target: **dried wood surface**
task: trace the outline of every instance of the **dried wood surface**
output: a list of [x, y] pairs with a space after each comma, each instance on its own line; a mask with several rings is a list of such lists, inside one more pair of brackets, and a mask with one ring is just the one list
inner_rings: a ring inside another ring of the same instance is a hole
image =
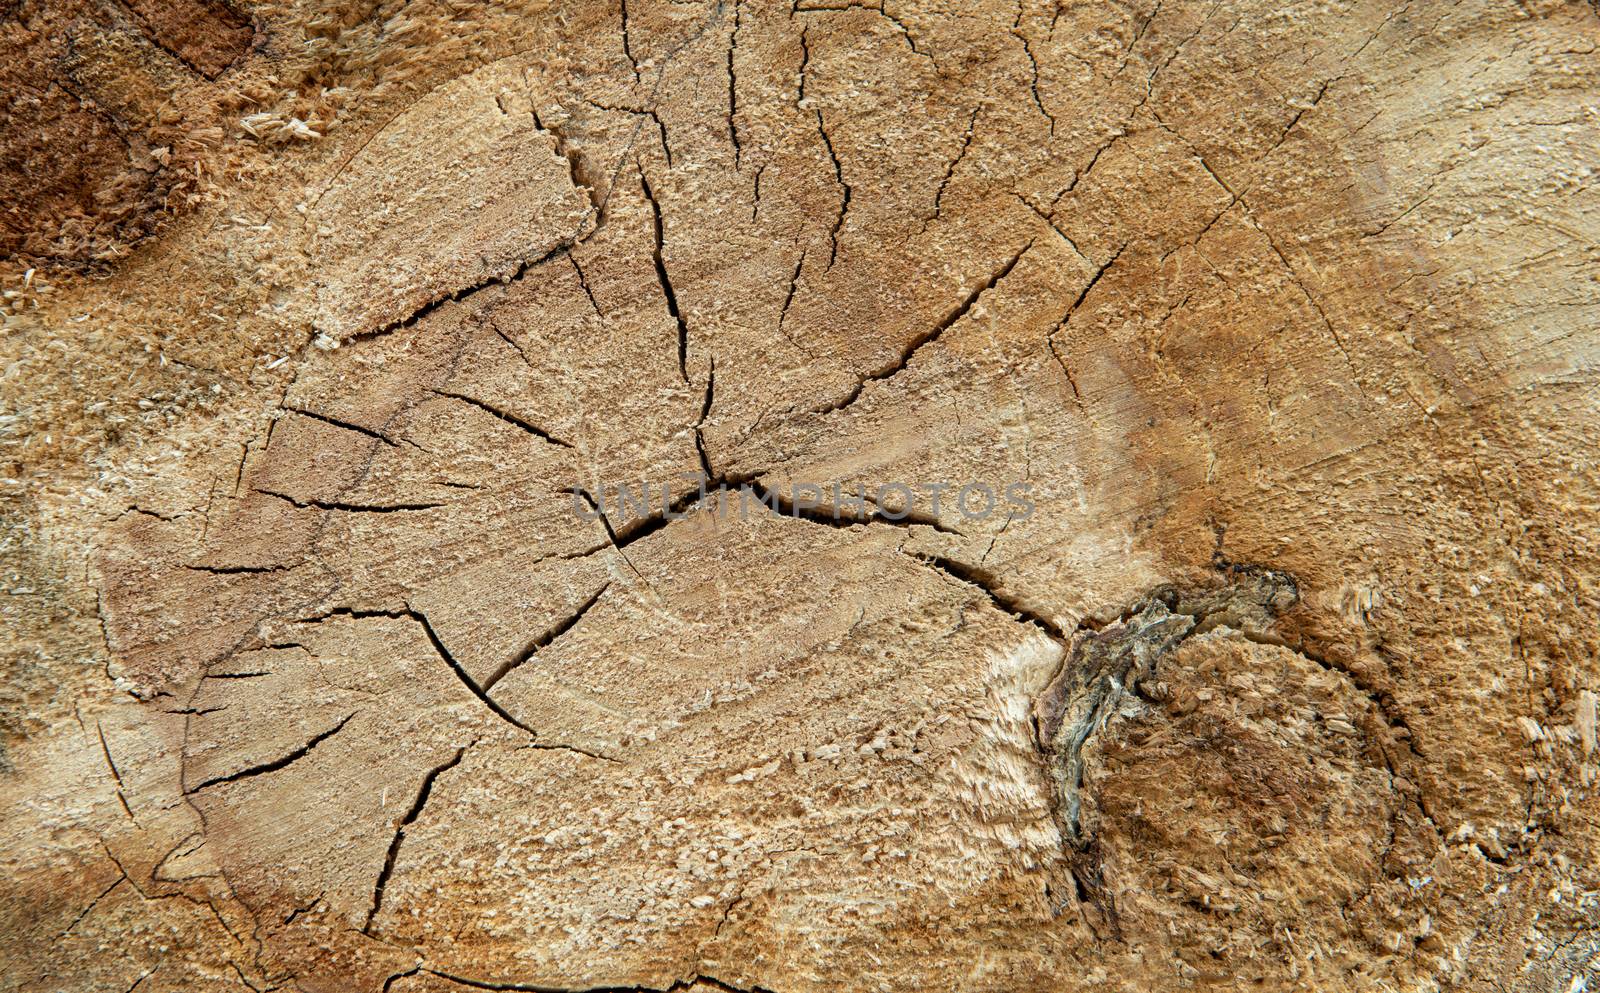
[[[1047, 989], [1582, 990], [1600, 971], [1600, 808], [1595, 791], [1600, 290], [1600, 14], [1590, 2], [922, 2], [298, 0], [18, 0], [0, 6], [5, 337], [0, 354], [4, 653], [0, 990], [1029, 991]], [[960, 488], [982, 484], [997, 507], [975, 514]], [[620, 505], [621, 483], [652, 486], [649, 505]]]

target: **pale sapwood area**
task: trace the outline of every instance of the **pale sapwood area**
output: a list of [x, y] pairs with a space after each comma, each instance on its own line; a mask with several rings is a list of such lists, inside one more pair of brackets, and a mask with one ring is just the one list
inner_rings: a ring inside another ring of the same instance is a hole
[[[1600, 979], [1600, 805], [1595, 801], [1600, 401], [1600, 15], [1591, 3], [1511, 0], [841, 2], [454, 0], [22, 0], [2, 9], [5, 329], [0, 394], [4, 648], [0, 990], [472, 991], [1581, 990]], [[968, 513], [967, 484], [1002, 494], [993, 513]], [[617, 484], [654, 486], [649, 504], [618, 505]], [[909, 509], [883, 495], [896, 482], [919, 490]]]

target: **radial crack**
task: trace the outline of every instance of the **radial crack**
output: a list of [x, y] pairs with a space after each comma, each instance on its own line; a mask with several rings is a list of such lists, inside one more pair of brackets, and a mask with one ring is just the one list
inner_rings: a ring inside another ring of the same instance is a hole
[[567, 163], [569, 181], [574, 188], [585, 193], [595, 214], [596, 223], [599, 223], [603, 202], [598, 191], [591, 185], [582, 180], [584, 170], [581, 156], [577, 149], [567, 141], [565, 135], [554, 126], [546, 123], [535, 108], [532, 115], [536, 127], [550, 134], [556, 145], [556, 151]]
[[797, 292], [798, 283], [808, 251], [802, 250], [797, 260], [789, 281], [788, 289], [780, 309], [779, 321], [777, 326], [780, 333], [798, 350], [810, 357], [812, 353], [807, 349], [801, 346], [787, 331], [785, 327], [786, 318]]
[[585, 987], [559, 986], [480, 980], [423, 967], [417, 969], [430, 975], [469, 988], [506, 993], [681, 993], [697, 986], [708, 986], [724, 993], [773, 993], [760, 985], [742, 987], [733, 985], [708, 975], [697, 974], [676, 980], [664, 987], [637, 985], [624, 986], [610, 985]]
[[1046, 344], [1066, 378], [1073, 392], [1075, 400], [1080, 409], [1085, 409], [1084, 401], [1076, 380], [1057, 346], [1056, 337], [1066, 329], [1071, 319], [1103, 277], [1120, 258], [1128, 246], [1125, 242], [1106, 262], [1098, 267], [1065, 312], [1057, 326], [1046, 338]]
[[967, 154], [972, 142], [977, 117], [981, 109], [981, 105], [974, 108], [964, 133], [961, 147], [947, 166], [936, 191], [933, 213], [924, 219], [922, 226], [923, 232], [935, 220], [942, 216], [942, 199], [956, 169]]
[[501, 720], [531, 736], [537, 737], [536, 732], [508, 712], [497, 702], [469, 675], [443, 642], [424, 614], [407, 605], [403, 614], [419, 623], [433, 648], [440, 657], [455, 674], [464, 686]]
[[187, 794], [193, 794], [210, 787], [280, 770], [311, 754], [319, 745], [342, 730], [354, 716], [356, 712], [351, 712], [333, 726], [311, 738], [308, 742], [297, 749], [278, 758], [242, 769], [235, 772], [210, 778], [193, 787], [183, 790]]
[[1036, 625], [1055, 642], [1065, 646], [1070, 636], [1056, 623], [1041, 613], [1000, 592], [995, 576], [987, 571], [941, 556], [911, 555], [914, 560], [951, 577], [965, 585], [974, 587], [983, 593], [995, 607], [1025, 623]]
[[[593, 233], [591, 226], [592, 215], [586, 214], [577, 233], [540, 256], [524, 261], [508, 274], [495, 276], [461, 288], [424, 304], [406, 317], [374, 329], [350, 335], [345, 340], [351, 344], [389, 335], [401, 330], [408, 329], [447, 304], [463, 300], [491, 286], [515, 282], [532, 270], [547, 262], [564, 255], [583, 241], [586, 236]], [[590, 228], [586, 235], [585, 228]]]
[[641, 188], [652, 209], [654, 241], [652, 255], [656, 275], [670, 315], [676, 324], [678, 339], [678, 364], [683, 382], [690, 382], [687, 371], [688, 327], [680, 309], [678, 300], [664, 260], [664, 224], [661, 206], [641, 166], [639, 173]]
[[313, 499], [298, 499], [280, 491], [256, 488], [254, 492], [288, 502], [297, 508], [358, 513], [390, 513], [432, 510], [448, 505], [441, 502], [408, 503], [375, 505]]
[[636, 83], [641, 79], [638, 61], [633, 53], [631, 45], [631, 33], [628, 0], [620, 0], [621, 33], [624, 53], [630, 64]]
[[119, 771], [113, 759], [101, 724], [97, 721], [96, 726], [97, 734], [105, 762], [115, 784], [115, 794], [122, 808], [129, 819], [137, 827], [139, 823], [136, 817], [132, 813], [125, 797], [124, 784]]
[[740, 168], [742, 156], [742, 147], [739, 136], [736, 118], [738, 113], [737, 88], [737, 79], [735, 67], [735, 56], [738, 36], [741, 25], [741, 7], [740, 0], [734, 0], [734, 23], [727, 52], [728, 98], [728, 132], [735, 153], [734, 166], [736, 170]]
[[382, 432], [307, 409], [295, 407], [285, 407], [284, 409], [292, 413], [336, 427], [363, 435], [393, 447], [398, 447], [399, 443]]
[[883, 0], [874, 6], [854, 0], [841, 4], [823, 4], [805, 5], [795, 2], [791, 10], [796, 13], [821, 13], [860, 10], [876, 13], [891, 23], [902, 37], [912, 53], [928, 60], [936, 65], [936, 61], [931, 53], [922, 51], [919, 47], [914, 36], [902, 20], [887, 10]]
[[694, 427], [696, 449], [702, 472], [706, 478], [715, 478], [716, 474], [713, 470], [710, 457], [705, 444], [704, 435], [704, 426], [713, 406], [715, 391], [715, 355], [710, 360], [707, 382], [699, 415]]
[[548, 443], [570, 449], [574, 447], [571, 443], [555, 436], [534, 424], [508, 411], [482, 400], [462, 394], [436, 389], [429, 391], [441, 397], [452, 399], [471, 405], [515, 427]]
[[119, 874], [116, 880], [93, 899], [57, 937], [63, 937], [75, 929], [79, 923], [88, 916], [103, 899], [125, 882], [131, 882], [119, 864]]
[[1014, 29], [1012, 33], [1023, 45], [1024, 52], [1031, 68], [1030, 91], [1033, 102], [1036, 108], [1048, 123], [1048, 132], [1053, 137], [1056, 131], [1057, 123], [1055, 116], [1050, 113], [1043, 102], [1039, 89], [1039, 66], [1031, 48], [1031, 43], [1027, 37]]
[[483, 682], [483, 689], [487, 694], [502, 679], [529, 661], [539, 652], [576, 626], [583, 617], [601, 598], [611, 585], [607, 581], [572, 614], [532, 640], [522, 651], [502, 665]]
[[294, 567], [285, 565], [255, 566], [215, 566], [190, 564], [182, 567], [187, 570], [206, 573], [213, 575], [247, 575], [291, 571]]
[[393, 872], [407, 828], [419, 818], [430, 796], [434, 785], [439, 776], [460, 764], [469, 748], [475, 741], [458, 749], [450, 759], [430, 770], [424, 777], [412, 806], [397, 824], [382, 867], [375, 881], [372, 902], [361, 931], [365, 934], [371, 934], [373, 922], [382, 905], [388, 881]]
[[839, 235], [844, 225], [853, 194], [852, 186], [844, 179], [841, 163], [826, 128], [821, 108], [815, 108], [815, 113], [818, 129], [832, 165], [836, 181], [841, 190], [841, 203], [834, 223], [830, 232], [830, 254], [827, 268], [831, 268], [835, 261], [838, 253]]
[[1031, 238], [1014, 256], [964, 298], [946, 317], [933, 327], [915, 337], [902, 351], [901, 355], [893, 362], [861, 379], [849, 394], [834, 403], [813, 411], [818, 414], [830, 414], [848, 407], [858, 399], [868, 383], [886, 380], [905, 370], [918, 351], [937, 340], [947, 330], [967, 315], [984, 293], [992, 289], [1011, 272], [1034, 242]]

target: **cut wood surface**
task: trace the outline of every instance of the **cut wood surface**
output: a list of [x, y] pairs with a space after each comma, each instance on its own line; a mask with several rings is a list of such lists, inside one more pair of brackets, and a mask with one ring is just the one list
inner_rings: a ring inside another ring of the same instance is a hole
[[1587, 0], [837, 3], [738, 0], [286, 2], [22, 0], [0, 7], [3, 347], [0, 351], [0, 608], [7, 673], [0, 702], [0, 990], [459, 991], [1583, 990], [1600, 979], [1600, 825], [1595, 746], [1600, 667], [1600, 191], [1600, 10]]

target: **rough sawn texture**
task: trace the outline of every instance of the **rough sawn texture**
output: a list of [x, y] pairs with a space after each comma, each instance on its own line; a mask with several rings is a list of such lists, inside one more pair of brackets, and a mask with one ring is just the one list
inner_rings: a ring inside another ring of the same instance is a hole
[[[1600, 803], [1595, 799], [1600, 308], [1600, 14], [1590, 2], [911, 2], [302, 0], [25, 0], [0, 6], [3, 337], [0, 448], [4, 634], [0, 990], [608, 991], [1579, 990], [1600, 979]], [[876, 500], [883, 482], [1026, 484], [1036, 509], [975, 518], [921, 500], [905, 518]], [[585, 512], [609, 487], [646, 480], [668, 492], [649, 507]]]

